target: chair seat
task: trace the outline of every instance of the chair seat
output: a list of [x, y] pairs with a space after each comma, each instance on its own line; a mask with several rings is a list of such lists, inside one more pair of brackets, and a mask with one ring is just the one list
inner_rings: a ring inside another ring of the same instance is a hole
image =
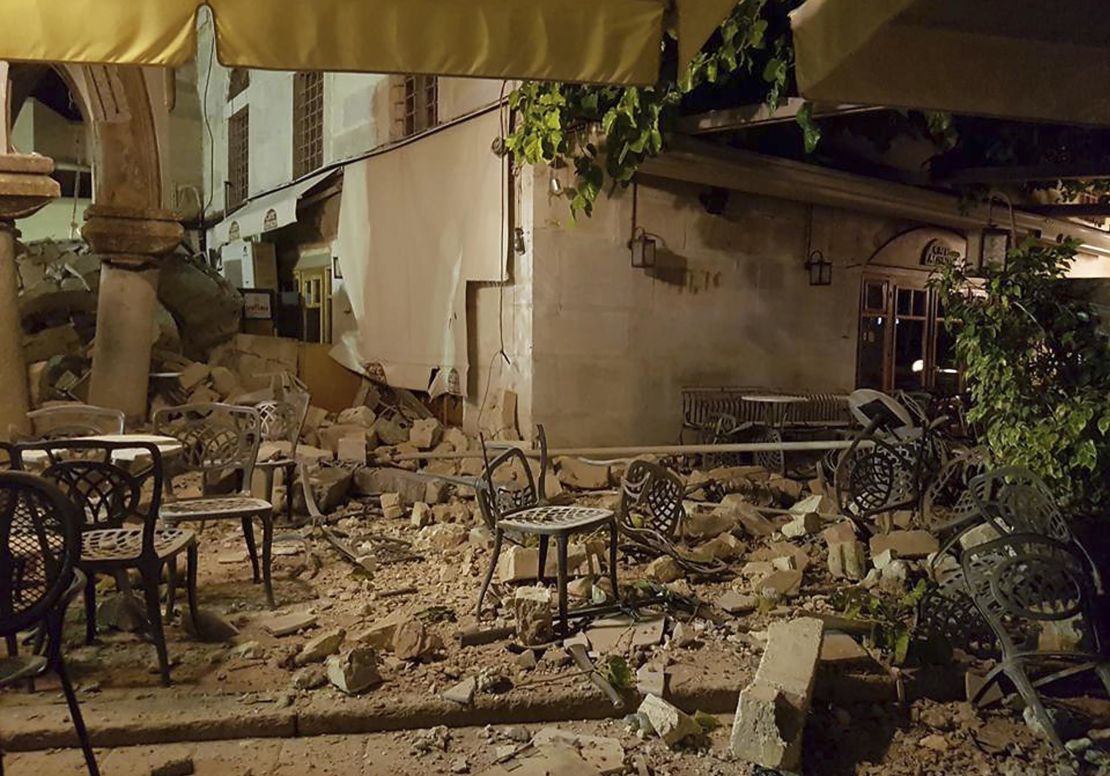
[[173, 522], [185, 520], [216, 519], [250, 517], [261, 513], [272, 512], [273, 508], [270, 502], [248, 496], [221, 496], [219, 497], [204, 497], [165, 503], [161, 506], [160, 515], [163, 519]]
[[614, 519], [614, 513], [610, 510], [577, 506], [566, 506], [548, 505], [527, 509], [507, 515], [498, 522], [498, 528], [534, 534], [547, 535], [576, 532], [591, 529], [605, 525]]
[[0, 686], [6, 685], [35, 677], [43, 673], [47, 667], [48, 661], [44, 656], [29, 654], [4, 657], [0, 657]]
[[[82, 534], [82, 562], [121, 561], [138, 559], [142, 552], [143, 528], [104, 529], [87, 531]], [[161, 560], [175, 555], [195, 540], [195, 532], [190, 529], [163, 528], [155, 530], [154, 541], [154, 551]]]

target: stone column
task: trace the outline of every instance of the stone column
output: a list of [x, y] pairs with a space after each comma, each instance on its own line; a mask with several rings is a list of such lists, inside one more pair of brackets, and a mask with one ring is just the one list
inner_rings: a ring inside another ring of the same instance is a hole
[[[33, 214], [60, 194], [60, 185], [49, 176], [54, 168], [53, 161], [46, 157], [5, 153], [7, 145], [0, 142], [0, 440], [10, 440], [13, 431], [30, 432], [26, 415], [30, 407], [27, 371], [22, 345], [23, 335], [18, 302], [18, 286], [15, 259], [15, 220]], [[6, 116], [0, 115], [0, 121], [6, 122]]]
[[183, 228], [170, 211], [143, 210], [112, 205], [93, 205], [86, 212], [82, 234], [94, 252], [102, 256], [97, 321], [89, 399], [91, 404], [123, 410], [131, 421], [141, 421], [146, 416], [151, 353], [155, 327], [154, 321], [160, 258], [175, 249], [183, 239]]

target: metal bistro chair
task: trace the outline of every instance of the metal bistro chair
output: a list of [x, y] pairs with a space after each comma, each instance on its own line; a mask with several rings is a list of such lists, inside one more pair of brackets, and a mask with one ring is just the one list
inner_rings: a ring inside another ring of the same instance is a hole
[[685, 556], [674, 546], [686, 514], [683, 502], [685, 487], [676, 475], [659, 465], [648, 461], [633, 460], [622, 479], [618, 522], [621, 534], [627, 539], [625, 552], [653, 559], [667, 554], [691, 574], [707, 577], [719, 576], [729, 570], [726, 565], [716, 560], [700, 560]]
[[[544, 584], [548, 546], [551, 538], [555, 539], [557, 551], [557, 574], [559, 621], [562, 636], [569, 635], [568, 582], [568, 545], [571, 534], [592, 532], [607, 527], [610, 534], [609, 576], [615, 598], [620, 598], [616, 569], [619, 530], [612, 510], [574, 506], [541, 504], [546, 468], [546, 438], [542, 427], [538, 430], [541, 449], [541, 470], [539, 491], [524, 451], [516, 447], [508, 449], [490, 461], [485, 441], [481, 439], [485, 466], [483, 480], [477, 488], [480, 510], [494, 532], [494, 546], [489, 568], [480, 591], [476, 615], [481, 618], [483, 601], [495, 571], [506, 533], [517, 536], [536, 535], [539, 540], [538, 563], [538, 580]], [[504, 472], [514, 467], [513, 477], [506, 478]]]
[[[126, 571], [133, 568], [140, 571], [151, 637], [157, 652], [162, 683], [170, 685], [170, 670], [159, 598], [159, 588], [163, 567], [171, 567], [166, 599], [166, 619], [173, 617], [177, 557], [184, 552], [187, 560], [186, 590], [190, 613], [196, 631], [197, 539], [194, 530], [157, 526], [162, 494], [163, 468], [159, 449], [151, 443], [68, 440], [19, 446], [18, 452], [41, 451], [48, 457], [42, 476], [56, 485], [78, 508], [83, 520], [81, 528], [81, 549], [78, 565], [87, 577], [85, 591], [86, 639], [91, 644], [96, 638], [96, 575], [105, 573], [126, 581]], [[116, 454], [121, 451], [141, 452], [149, 461], [139, 473], [132, 472]], [[149, 501], [144, 504], [144, 487], [150, 484]]]
[[69, 439], [77, 437], [125, 433], [125, 414], [120, 410], [81, 404], [60, 404], [28, 412], [27, 417], [31, 424], [33, 438], [43, 440]]
[[277, 458], [257, 461], [255, 467], [265, 475], [267, 496], [272, 503], [275, 472], [281, 469], [286, 490], [285, 507], [286, 521], [292, 523], [293, 517], [293, 481], [297, 467], [296, 452], [310, 402], [310, 395], [302, 392], [288, 392], [286, 398], [280, 401], [269, 400], [259, 402], [254, 405], [260, 416], [261, 442], [287, 442], [290, 446], [290, 452]]
[[[180, 522], [216, 519], [240, 519], [252, 567], [254, 584], [263, 582], [268, 606], [275, 607], [272, 586], [273, 508], [271, 502], [251, 496], [250, 486], [261, 437], [261, 421], [259, 411], [255, 408], [215, 403], [207, 403], [160, 409], [154, 416], [155, 432], [177, 438], [182, 444], [181, 463], [185, 470], [202, 476], [203, 496], [178, 499], [173, 496], [173, 475], [167, 478], [166, 498], [162, 504], [161, 517], [170, 527]], [[213, 480], [219, 475], [231, 475], [238, 481], [238, 491], [228, 495], [211, 494]], [[261, 576], [252, 522], [256, 518], [261, 521], [263, 530]]]
[[[0, 686], [23, 682], [51, 670], [57, 674], [89, 773], [98, 776], [99, 771], [79, 705], [62, 654], [64, 607], [85, 582], [75, 566], [79, 553], [79, 517], [75, 506], [65, 495], [43, 478], [22, 472], [2, 471], [0, 475], [0, 634], [8, 644], [8, 656], [0, 659]], [[43, 628], [46, 640], [34, 640], [43, 647], [34, 654], [19, 655], [16, 650], [18, 633], [31, 628]]]
[[1069, 545], [1086, 559], [1097, 592], [1102, 593], [1104, 588], [1097, 564], [1081, 541], [1075, 536], [1049, 488], [1036, 474], [1022, 467], [1004, 467], [984, 473], [973, 479], [970, 489], [978, 509], [1004, 533], [1030, 533], [1048, 537]]
[[[1052, 743], [1062, 749], [1063, 745], [1037, 691], [1040, 687], [1086, 671], [1095, 670], [1106, 690], [1110, 694], [1110, 666], [1100, 643], [1087, 563], [1065, 543], [1031, 533], [1017, 533], [965, 550], [961, 560], [970, 595], [993, 631], [1001, 647], [1002, 661], [988, 675], [985, 682], [972, 699], [973, 705], [979, 705], [988, 690], [1005, 674], [1034, 713]], [[1044, 628], [1050, 623], [1069, 623], [1080, 626], [1083, 639], [1074, 650], [1062, 652], [1042, 650], [1038, 642]], [[1045, 666], [1058, 669], [1060, 663], [1072, 663], [1069, 667], [1032, 680], [1028, 670]]]

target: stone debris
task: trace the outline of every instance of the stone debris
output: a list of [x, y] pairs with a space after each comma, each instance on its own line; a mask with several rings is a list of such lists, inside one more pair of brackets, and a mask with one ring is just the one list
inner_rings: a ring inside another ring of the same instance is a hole
[[223, 643], [232, 641], [240, 632], [236, 627], [217, 614], [207, 609], [197, 609], [195, 627], [193, 618], [186, 612], [182, 619], [182, 626], [188, 636], [202, 642], [209, 643]]
[[799, 618], [786, 622], [773, 622], [768, 631], [768, 643], [752, 684], [741, 692], [731, 736], [731, 751], [738, 757], [766, 768], [793, 771], [801, 770], [802, 738], [810, 704], [815, 673], [821, 650], [823, 627], [822, 621], [814, 618]]
[[409, 442], [420, 450], [429, 450], [435, 447], [442, 437], [443, 429], [439, 421], [434, 418], [427, 418], [414, 421], [409, 433]]
[[610, 484], [610, 465], [589, 463], [576, 458], [558, 458], [558, 477], [561, 483], [565, 486], [581, 490], [598, 490], [608, 488]]
[[821, 531], [824, 525], [824, 520], [820, 515], [814, 512], [804, 512], [796, 515], [790, 522], [783, 526], [781, 530], [783, 535], [788, 538], [799, 538], [817, 533]]
[[474, 677], [468, 677], [443, 692], [442, 697], [447, 700], [460, 705], [467, 706], [472, 705], [478, 688], [478, 680]]
[[700, 727], [692, 717], [658, 696], [649, 694], [643, 699], [636, 713], [649, 724], [652, 731], [670, 748], [690, 737], [698, 735], [702, 732]]
[[532, 745], [541, 750], [561, 747], [573, 749], [593, 768], [603, 776], [623, 773], [625, 752], [621, 742], [616, 738], [578, 734], [551, 727], [544, 727], [531, 738]]
[[465, 526], [457, 523], [438, 523], [424, 527], [418, 536], [418, 540], [421, 544], [442, 552], [452, 550], [467, 542], [470, 530]]
[[757, 596], [742, 594], [735, 590], [729, 590], [716, 600], [716, 606], [725, 611], [731, 614], [746, 614], [758, 608], [759, 600]]
[[377, 653], [372, 647], [356, 647], [344, 653], [329, 657], [327, 661], [327, 676], [332, 685], [341, 691], [349, 695], [359, 694], [381, 683], [382, 679], [377, 666]]
[[382, 493], [380, 497], [380, 504], [385, 518], [390, 519], [396, 519], [404, 516], [404, 508], [401, 495], [400, 493]]
[[285, 615], [267, 618], [260, 623], [262, 627], [275, 637], [281, 637], [293, 634], [316, 626], [318, 621], [316, 616], [308, 613], [292, 613]]
[[760, 595], [772, 598], [776, 596], [794, 597], [800, 594], [803, 575], [801, 571], [796, 569], [786, 569], [784, 570], [777, 570], [763, 578], [757, 583], [756, 588]]
[[873, 557], [880, 555], [887, 550], [893, 550], [897, 558], [924, 558], [938, 551], [939, 545], [936, 537], [924, 530], [900, 530], [885, 534], [879, 534], [872, 537], [870, 541], [870, 552]]
[[756, 538], [763, 538], [771, 536], [777, 529], [776, 525], [765, 517], [756, 507], [739, 494], [729, 494], [723, 498], [716, 511], [726, 511], [734, 516], [736, 520], [748, 534]]
[[175, 757], [152, 767], [150, 771], [150, 776], [190, 776], [195, 773], [195, 767], [192, 757], [186, 756]]
[[828, 571], [834, 577], [860, 581], [866, 574], [867, 561], [866, 550], [864, 544], [854, 539], [848, 541], [832, 543], [828, 545]]
[[294, 665], [300, 667], [308, 664], [321, 662], [330, 656], [338, 652], [346, 636], [346, 631], [340, 628], [322, 633], [307, 641], [294, 659]]
[[849, 634], [830, 632], [826, 632], [822, 641], [820, 653], [820, 662], [839, 665], [867, 663], [872, 662], [870, 654], [854, 639]]
[[531, 646], [550, 643], [553, 639], [552, 597], [550, 589], [543, 587], [526, 587], [516, 589], [513, 601], [517, 638], [522, 645]]
[[411, 525], [415, 528], [423, 528], [431, 524], [434, 518], [431, 507], [426, 503], [422, 501], [414, 502], [410, 516]]
[[650, 562], [645, 571], [645, 577], [650, 580], [664, 584], [676, 581], [684, 576], [684, 572], [675, 559], [667, 555], [663, 555]]
[[437, 636], [429, 632], [420, 621], [413, 618], [409, 618], [399, 623], [394, 629], [391, 644], [392, 651], [397, 658], [406, 661], [417, 661], [428, 657], [438, 649], [442, 647], [442, 643]]

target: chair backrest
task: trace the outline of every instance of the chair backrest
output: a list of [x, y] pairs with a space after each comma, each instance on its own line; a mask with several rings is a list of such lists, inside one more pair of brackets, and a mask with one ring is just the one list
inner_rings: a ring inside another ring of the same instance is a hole
[[683, 503], [684, 485], [676, 475], [659, 465], [648, 461], [634, 460], [629, 466], [622, 480], [620, 510], [621, 527], [627, 530], [653, 530], [669, 540], [676, 536], [685, 517], [685, 511]]
[[921, 514], [923, 527], [932, 532], [942, 531], [948, 528], [969, 523], [977, 519], [985, 519], [971, 485], [984, 471], [986, 464], [986, 451], [977, 448], [954, 454], [943, 466], [927, 487], [923, 497]]
[[[82, 530], [90, 530], [122, 527], [128, 519], [141, 521], [144, 528], [144, 550], [153, 548], [153, 537], [161, 501], [163, 474], [163, 465], [160, 452], [156, 445], [146, 442], [103, 442], [79, 440], [59, 440], [51, 442], [25, 444], [17, 448], [18, 457], [25, 462], [36, 451], [45, 457], [41, 474], [68, 497], [78, 507]], [[117, 454], [122, 452], [130, 453], [126, 458], [135, 458], [134, 453], [140, 453], [147, 459], [137, 458], [133, 467]], [[144, 502], [144, 487], [150, 483], [148, 498]]]
[[918, 426], [909, 410], [891, 396], [872, 389], [859, 389], [848, 395], [848, 405], [852, 415], [863, 427], [867, 428], [873, 425], [883, 430], [901, 436]]
[[34, 438], [46, 440], [67, 439], [75, 437], [125, 433], [125, 414], [120, 410], [76, 403], [51, 406], [26, 413], [31, 425]]
[[249, 488], [261, 438], [260, 412], [256, 408], [218, 403], [205, 403], [164, 408], [154, 414], [155, 433], [171, 436], [182, 444], [181, 463], [186, 470], [206, 474], [240, 472], [242, 489]]
[[259, 411], [261, 442], [288, 442], [295, 446], [299, 439], [308, 407], [308, 401], [303, 401], [303, 406], [299, 406], [293, 402], [291, 397], [281, 401], [270, 400], [257, 402], [254, 406]]
[[972, 480], [972, 494], [978, 508], [992, 519], [1001, 522], [1006, 530], [1012, 532], [1039, 534], [1063, 542], [1074, 542], [1074, 536], [1047, 485], [1030, 470], [1020, 467], [1003, 467], [982, 474]]
[[548, 466], [546, 434], [542, 425], [538, 429], [537, 437], [540, 447], [540, 469], [538, 483], [532, 471], [528, 457], [520, 447], [506, 449], [491, 461], [484, 437], [480, 437], [484, 466], [482, 480], [477, 489], [479, 507], [485, 521], [492, 527], [502, 518], [519, 511], [541, 505], [545, 498], [546, 471]]
[[1075, 620], [1086, 641], [1076, 650], [1084, 654], [1100, 654], [1099, 635], [1094, 619], [1092, 583], [1085, 561], [1066, 544], [1044, 536], [1028, 533], [1014, 533], [993, 541], [971, 547], [962, 554], [961, 561], [969, 593], [999, 639], [1006, 657], [1016, 653], [1037, 651], [1036, 641], [1045, 623]]
[[43, 478], [23, 472], [0, 471], [0, 637], [13, 635], [42, 620], [54, 606], [71, 582], [73, 568], [80, 551], [79, 519], [75, 507], [60, 490]]
[[917, 504], [920, 493], [920, 442], [890, 442], [872, 436], [870, 446], [855, 444], [844, 452], [839, 459], [835, 482], [838, 505], [844, 514], [860, 519], [883, 512], [911, 508]]

